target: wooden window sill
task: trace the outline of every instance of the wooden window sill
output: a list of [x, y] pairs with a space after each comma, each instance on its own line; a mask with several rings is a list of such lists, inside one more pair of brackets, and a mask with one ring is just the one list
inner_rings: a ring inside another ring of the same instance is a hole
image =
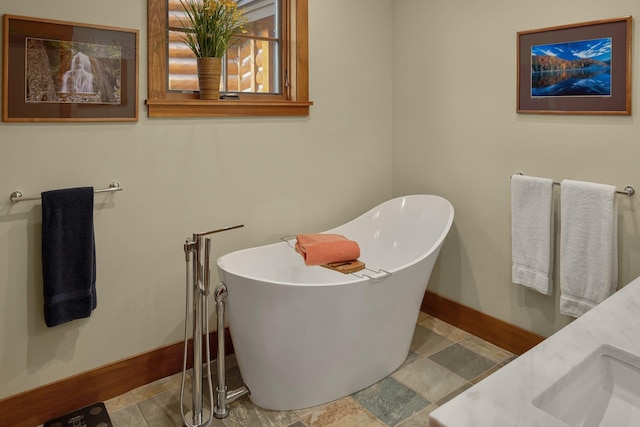
[[277, 100], [267, 101], [217, 100], [183, 99], [147, 99], [146, 104], [148, 108], [148, 117], [153, 118], [210, 117], [240, 117], [263, 116], [309, 116], [309, 107], [314, 103], [309, 101], [281, 101]]

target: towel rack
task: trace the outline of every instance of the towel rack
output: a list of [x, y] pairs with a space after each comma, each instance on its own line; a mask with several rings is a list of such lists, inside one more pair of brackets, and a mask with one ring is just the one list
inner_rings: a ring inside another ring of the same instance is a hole
[[[627, 185], [629, 186], [625, 186], [623, 190], [620, 190], [616, 189], [615, 193], [618, 194], [629, 196], [633, 196], [635, 194], [635, 190], [633, 186]], [[553, 185], [556, 186], [560, 186], [560, 182], [553, 181]], [[525, 174], [519, 172], [515, 174], [518, 175], [523, 175]]]
[[[10, 196], [11, 203], [15, 203], [23, 201], [27, 201], [40, 200], [42, 196], [36, 196], [26, 197], [19, 191], [13, 191]], [[122, 191], [123, 189], [118, 181], [112, 181], [108, 188], [94, 190], [94, 193], [100, 193], [111, 192]]]

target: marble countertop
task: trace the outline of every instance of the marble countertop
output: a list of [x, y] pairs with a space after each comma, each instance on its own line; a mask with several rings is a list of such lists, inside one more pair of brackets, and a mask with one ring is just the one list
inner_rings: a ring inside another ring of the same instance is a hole
[[551, 427], [555, 426], [566, 427], [565, 423], [534, 406], [532, 400], [546, 390], [573, 367], [603, 344], [609, 344], [635, 354], [640, 354], [640, 278], [637, 278], [600, 304], [506, 366], [437, 409], [430, 414], [430, 427], [462, 427], [477, 426], [497, 427], [530, 426]]

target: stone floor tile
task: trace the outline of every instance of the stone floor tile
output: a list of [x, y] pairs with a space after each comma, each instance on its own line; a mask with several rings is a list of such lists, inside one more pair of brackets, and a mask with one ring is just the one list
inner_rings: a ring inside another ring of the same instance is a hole
[[370, 412], [389, 426], [394, 426], [404, 420], [428, 406], [430, 402], [422, 396], [391, 377], [388, 377], [371, 386], [352, 395], [353, 398]]
[[470, 335], [460, 342], [460, 344], [473, 351], [497, 362], [504, 362], [513, 358], [514, 354], [495, 345], [473, 335]]
[[454, 342], [424, 327], [417, 325], [415, 329], [410, 348], [415, 352], [422, 355], [427, 356], [443, 349], [453, 344]]
[[422, 326], [439, 334], [452, 341], [457, 342], [461, 341], [471, 335], [469, 333], [429, 315], [425, 315], [425, 317], [423, 320], [419, 320], [418, 325]]
[[461, 387], [458, 388], [444, 397], [435, 403], [438, 407], [443, 405], [447, 402], [460, 394], [471, 387], [472, 387], [473, 384], [469, 383], [467, 383]]
[[134, 405], [119, 409], [113, 412], [109, 411], [109, 414], [113, 427], [147, 427], [148, 425], [145, 420], [137, 405]]
[[391, 376], [422, 395], [431, 402], [436, 402], [458, 388], [466, 384], [467, 381], [435, 362], [427, 358], [423, 358], [414, 362], [405, 369], [393, 373]]
[[229, 406], [229, 416], [223, 420], [221, 424], [212, 423], [212, 426], [224, 425], [226, 427], [250, 427], [254, 426], [258, 427], [287, 427], [301, 421], [294, 411], [274, 411], [261, 408], [254, 405], [246, 395]]
[[[183, 422], [181, 414], [180, 397], [180, 387], [174, 387], [174, 388], [149, 398], [143, 401], [138, 402], [138, 406], [148, 425], [155, 427], [170, 427], [181, 426]], [[191, 398], [190, 393], [185, 393], [184, 406], [184, 413], [188, 412], [191, 407]]]
[[430, 404], [425, 408], [407, 419], [398, 424], [396, 427], [429, 427], [429, 413], [438, 407], [434, 404]]
[[477, 377], [497, 365], [495, 361], [486, 358], [458, 344], [455, 344], [429, 356], [429, 359], [434, 361], [463, 378], [469, 381]]
[[396, 371], [404, 369], [406, 367], [417, 360], [426, 356], [420, 355], [411, 350], [410, 350], [408, 355], [404, 362], [403, 363]]
[[345, 426], [354, 427], [386, 427], [385, 423], [375, 417], [353, 399], [351, 397], [347, 397], [334, 402], [316, 407], [306, 411], [298, 411], [302, 422], [306, 427], [341, 427]]
[[135, 400], [135, 402], [140, 402], [167, 391], [180, 386], [182, 372], [169, 376], [137, 388], [130, 392]]
[[109, 413], [115, 412], [126, 407], [132, 406], [136, 404], [136, 400], [131, 392], [127, 392], [127, 393], [117, 396], [104, 402], [106, 408]]
[[471, 380], [472, 385], [473, 384], [477, 384], [478, 383], [495, 372], [505, 366], [503, 365], [505, 364], [499, 364], [488, 370], [482, 374]]

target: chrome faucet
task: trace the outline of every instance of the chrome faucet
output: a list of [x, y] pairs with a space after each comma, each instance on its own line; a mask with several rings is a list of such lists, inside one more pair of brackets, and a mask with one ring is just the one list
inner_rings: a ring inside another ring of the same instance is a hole
[[[208, 377], [209, 398], [213, 401], [209, 346], [209, 330], [208, 323], [209, 315], [208, 296], [210, 292], [210, 264], [211, 242], [207, 235], [243, 227], [243, 224], [193, 235], [191, 239], [187, 239], [184, 245], [186, 269], [186, 282], [187, 294], [185, 312], [185, 333], [182, 376], [180, 398], [180, 408], [183, 422], [186, 427], [209, 427], [214, 417], [221, 418], [228, 416], [228, 404], [249, 392], [246, 386], [228, 393], [225, 384], [224, 311], [224, 300], [227, 294], [226, 286], [222, 284], [216, 288], [215, 299], [217, 308], [218, 362], [217, 360], [218, 385], [216, 392], [216, 403], [212, 411], [204, 409], [203, 382], [203, 343], [206, 356], [206, 366]], [[188, 333], [190, 320], [192, 324], [193, 360], [192, 391], [192, 410], [186, 415], [183, 411], [183, 402], [187, 364]], [[191, 263], [192, 284], [189, 280], [191, 253], [195, 254]], [[192, 309], [192, 316], [190, 316], [190, 302]]]

